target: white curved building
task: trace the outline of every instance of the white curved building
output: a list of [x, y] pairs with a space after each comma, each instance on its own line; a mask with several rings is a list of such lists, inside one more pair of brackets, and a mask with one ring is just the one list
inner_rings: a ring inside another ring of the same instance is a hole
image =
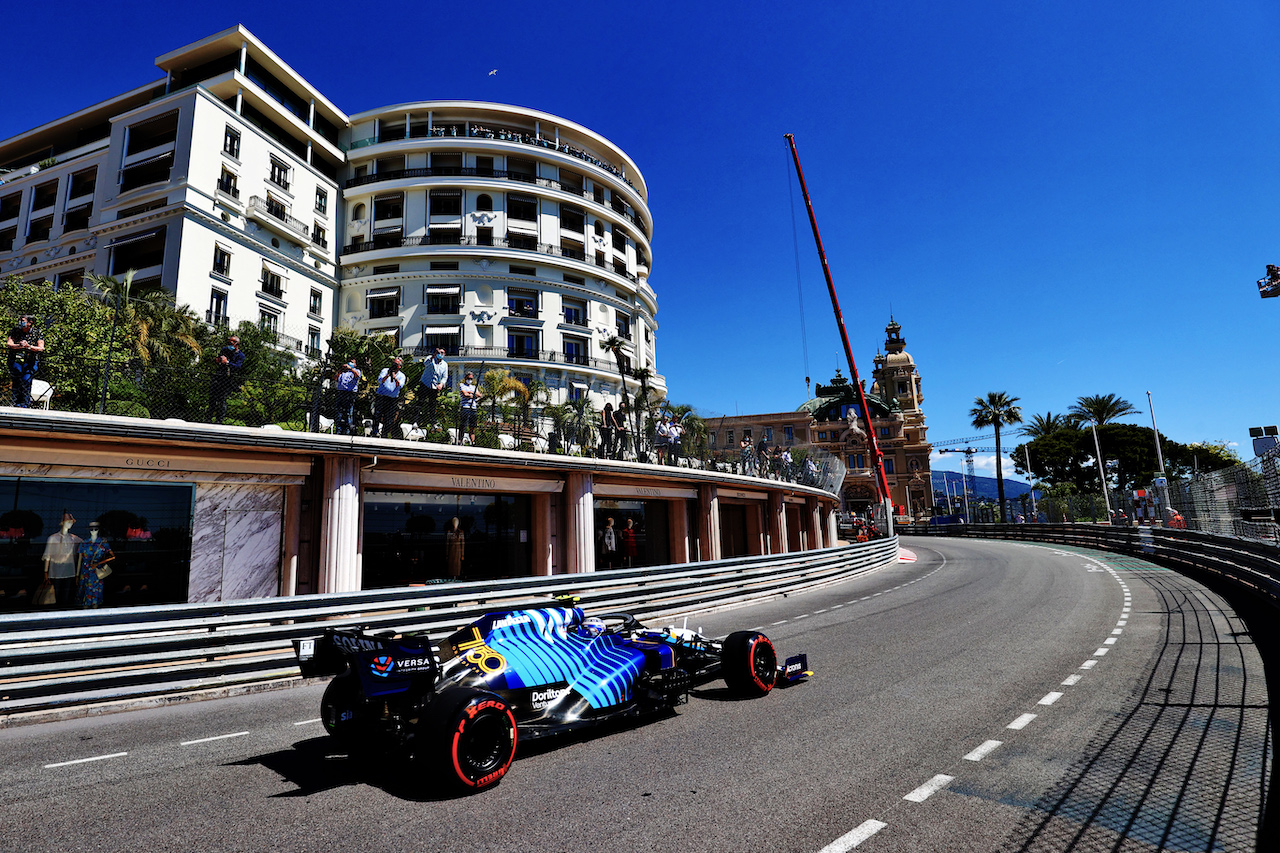
[[[542, 380], [551, 390], [553, 403], [588, 392], [599, 404], [618, 396], [619, 374], [615, 358], [599, 344], [615, 334], [627, 341], [624, 368], [652, 370], [649, 386], [663, 394], [666, 382], [656, 373], [655, 344], [657, 301], [649, 282], [652, 224], [643, 177], [629, 157], [610, 141], [578, 124], [543, 112], [498, 104], [464, 101], [429, 101], [386, 107], [350, 116], [344, 139], [347, 155], [342, 185], [344, 211], [339, 266], [338, 318], [364, 333], [393, 335], [406, 354], [424, 356], [443, 346], [456, 378], [463, 369], [504, 367], [520, 378]], [[633, 394], [640, 383], [628, 377]]]

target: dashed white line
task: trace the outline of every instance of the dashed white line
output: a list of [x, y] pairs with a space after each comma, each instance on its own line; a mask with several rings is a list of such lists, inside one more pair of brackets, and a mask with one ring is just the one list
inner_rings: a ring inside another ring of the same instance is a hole
[[1110, 649], [1105, 647], [1101, 647], [1095, 651], [1094, 656], [1103, 656], [1107, 654]]
[[845, 605], [841, 604], [836, 604], [838, 605], [833, 605], [831, 609], [839, 609], [843, 607]]
[[810, 614], [803, 614], [796, 617], [795, 617], [797, 620], [805, 618], [808, 618]]
[[197, 744], [226, 739], [235, 738], [248, 735], [248, 731], [233, 733], [181, 742], [180, 745], [184, 746]]
[[1038, 716], [1033, 713], [1024, 713], [1017, 718], [1005, 728], [1015, 730], [1021, 730]]
[[921, 803], [953, 781], [954, 777], [942, 774], [938, 774], [927, 782], [903, 797], [904, 800]]
[[317, 723], [322, 722], [322, 718], [316, 718], [293, 723], [294, 726], [299, 726]]
[[814, 611], [814, 615], [821, 614], [827, 612], [827, 609], [823, 608], [825, 609], [821, 609]]
[[867, 820], [857, 827], [821, 849], [818, 853], [843, 853], [854, 848], [888, 825], [884, 822], [873, 820]]
[[975, 761], [980, 761], [997, 748], [1004, 742], [997, 740], [988, 740], [978, 747], [969, 753], [963, 756], [964, 760]]
[[128, 752], [119, 752], [86, 758], [48, 764], [44, 765], [44, 769], [48, 769], [93, 762], [119, 757], [127, 756]]
[[775, 626], [785, 624], [790, 620], [782, 619], [784, 620], [779, 620], [771, 624]]
[[1126, 619], [1122, 619], [1117, 622], [1117, 626], [1122, 627], [1128, 624]]
[[1113, 629], [1112, 634], [1115, 635], [1119, 635], [1123, 634], [1123, 628], [1117, 628]]
[[1091, 669], [1097, 664], [1096, 660], [1091, 659], [1086, 661], [1081, 665], [1080, 669]]
[[1111, 637], [1104, 640], [1104, 645], [1113, 645], [1117, 643], [1117, 638]]
[[1053, 704], [1065, 694], [1057, 691], [1049, 693], [1041, 699], [1038, 703], [1040, 705], [1048, 706]]
[[1065, 679], [1061, 684], [1063, 686], [1073, 686], [1079, 682], [1082, 679], [1082, 675], [1078, 674], [1072, 674]]

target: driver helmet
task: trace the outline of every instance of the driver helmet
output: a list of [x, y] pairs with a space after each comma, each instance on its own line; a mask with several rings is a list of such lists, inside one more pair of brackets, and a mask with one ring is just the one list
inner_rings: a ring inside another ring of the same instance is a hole
[[579, 629], [579, 635], [588, 639], [592, 639], [601, 635], [605, 629], [605, 621], [597, 616], [584, 619]]

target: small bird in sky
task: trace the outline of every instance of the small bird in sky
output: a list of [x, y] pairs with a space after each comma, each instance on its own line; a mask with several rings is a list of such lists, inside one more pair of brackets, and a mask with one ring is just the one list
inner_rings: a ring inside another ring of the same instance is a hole
[[498, 69], [495, 68], [489, 72], [488, 76], [494, 76], [498, 73]]

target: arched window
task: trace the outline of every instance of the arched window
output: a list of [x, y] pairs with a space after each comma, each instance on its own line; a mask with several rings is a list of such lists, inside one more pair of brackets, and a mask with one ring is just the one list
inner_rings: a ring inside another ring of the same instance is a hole
[[476, 209], [479, 211], [493, 211], [493, 203], [491, 197], [487, 194], [482, 194], [477, 197], [476, 204]]
[[362, 220], [366, 218], [366, 206], [362, 203], [358, 203], [353, 207], [352, 218], [354, 220]]
[[594, 232], [597, 237], [604, 237], [604, 226], [602, 220], [596, 218], [593, 228]]

